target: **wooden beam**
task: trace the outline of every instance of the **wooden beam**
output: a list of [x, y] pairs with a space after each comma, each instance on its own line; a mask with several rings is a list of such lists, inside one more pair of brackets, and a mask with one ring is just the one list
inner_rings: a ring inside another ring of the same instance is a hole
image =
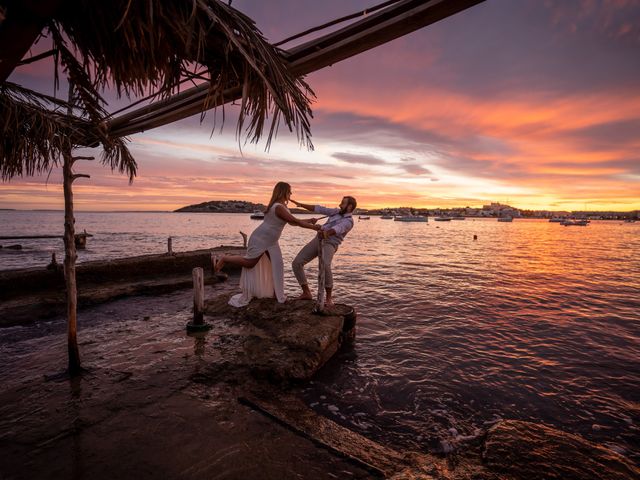
[[292, 64], [292, 72], [296, 75], [304, 75], [310, 73], [386, 43], [453, 15], [485, 0], [406, 0], [367, 17], [362, 20], [337, 31], [294, 48], [284, 55]]
[[[305, 75], [388, 42], [453, 15], [485, 0], [404, 0], [349, 25], [337, 31], [310, 41], [284, 52], [283, 56], [289, 61], [291, 71], [297, 76]], [[241, 98], [241, 90], [238, 86], [227, 90], [213, 102], [208, 96], [209, 83], [205, 83], [164, 100], [141, 108], [120, 117], [116, 117], [108, 122], [108, 127], [112, 136], [120, 137], [144, 131], [174, 122]]]

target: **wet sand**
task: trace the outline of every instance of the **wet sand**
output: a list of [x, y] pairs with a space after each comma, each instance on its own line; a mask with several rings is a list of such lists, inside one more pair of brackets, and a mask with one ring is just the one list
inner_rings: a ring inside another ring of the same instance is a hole
[[[230, 369], [225, 378], [211, 378], [207, 367], [218, 357], [216, 325], [205, 337], [196, 338], [186, 335], [185, 325], [191, 316], [192, 291], [183, 290], [160, 296], [129, 297], [81, 310], [79, 314], [79, 340], [83, 366], [88, 370], [81, 378], [71, 380], [66, 377], [66, 326], [63, 318], [0, 329], [0, 474], [1, 479], [66, 478], [218, 478], [222, 479], [273, 478], [371, 478], [370, 473], [326, 451], [238, 402], [238, 395], [261, 388], [257, 381], [247, 376], [235, 377]], [[207, 288], [207, 299], [235, 290], [234, 282]]]

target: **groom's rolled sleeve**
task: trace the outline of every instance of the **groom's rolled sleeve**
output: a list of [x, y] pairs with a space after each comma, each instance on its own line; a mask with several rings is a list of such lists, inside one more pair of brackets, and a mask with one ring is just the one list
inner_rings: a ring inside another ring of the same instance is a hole
[[315, 205], [314, 209], [314, 213], [318, 213], [322, 215], [332, 216], [340, 212], [340, 208], [329, 208], [319, 205]]

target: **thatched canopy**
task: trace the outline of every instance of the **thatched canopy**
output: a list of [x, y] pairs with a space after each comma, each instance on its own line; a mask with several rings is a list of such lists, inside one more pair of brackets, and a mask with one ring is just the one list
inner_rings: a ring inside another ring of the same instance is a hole
[[[252, 141], [260, 140], [270, 116], [267, 142], [268, 147], [281, 119], [310, 148], [310, 101], [314, 94], [300, 77], [348, 58], [472, 7], [485, 0], [387, 0], [378, 5], [291, 37], [286, 42], [339, 23], [359, 18], [343, 28], [282, 51], [267, 43], [249, 18], [219, 0], [112, 0], [108, 2], [89, 0], [0, 0], [0, 101], [3, 138], [0, 142], [0, 170], [3, 179], [49, 169], [56, 164], [63, 148], [101, 144], [104, 148], [103, 162], [134, 177], [135, 163], [121, 137], [164, 125], [233, 101], [241, 102], [237, 133]], [[30, 63], [52, 55], [55, 59], [55, 75], [62, 69], [71, 84], [71, 104], [66, 104], [6, 82], [8, 76], [19, 64]], [[113, 88], [119, 95], [134, 96], [147, 95], [153, 102], [117, 115], [108, 115], [99, 93], [104, 88]], [[53, 50], [26, 59], [22, 58], [39, 35], [51, 37]], [[185, 79], [201, 84], [179, 92]]]
[[[230, 88], [240, 88], [242, 92], [237, 132], [256, 142], [264, 133], [269, 116], [268, 143], [275, 132], [280, 120], [297, 133], [300, 140], [310, 146], [309, 118], [312, 93], [304, 81], [292, 75], [278, 50], [265, 41], [252, 20], [228, 5], [217, 0], [112, 0], [105, 2], [90, 0], [0, 0], [0, 124], [3, 128], [0, 143], [0, 171], [3, 179], [45, 171], [58, 164], [61, 152], [77, 144], [77, 138], [88, 138], [100, 142], [104, 148], [103, 163], [135, 176], [135, 162], [127, 150], [124, 140], [111, 138], [104, 127], [108, 113], [100, 94], [101, 90], [114, 88], [118, 95], [137, 96], [152, 94], [162, 97], [176, 93], [185, 77], [208, 81], [208, 98], [214, 104], [223, 104], [222, 93]], [[71, 104], [42, 95], [6, 81], [7, 75], [17, 67], [31, 45], [40, 36], [48, 36], [53, 43], [54, 75], [60, 70], [65, 74], [72, 88]]]

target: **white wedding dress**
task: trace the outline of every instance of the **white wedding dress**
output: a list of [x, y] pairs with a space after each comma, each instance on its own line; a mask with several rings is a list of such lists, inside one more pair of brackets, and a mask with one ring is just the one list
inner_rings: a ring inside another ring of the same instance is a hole
[[286, 222], [278, 217], [275, 212], [277, 206], [281, 204], [284, 208], [288, 208], [280, 203], [275, 203], [266, 214], [261, 225], [256, 228], [251, 235], [248, 242], [246, 258], [253, 259], [260, 257], [258, 262], [252, 269], [242, 268], [240, 280], [241, 293], [231, 297], [229, 304], [236, 307], [246, 306], [254, 298], [271, 298], [275, 296], [278, 302], [283, 303], [287, 300], [284, 291], [284, 266], [281, 251], [278, 242]]

